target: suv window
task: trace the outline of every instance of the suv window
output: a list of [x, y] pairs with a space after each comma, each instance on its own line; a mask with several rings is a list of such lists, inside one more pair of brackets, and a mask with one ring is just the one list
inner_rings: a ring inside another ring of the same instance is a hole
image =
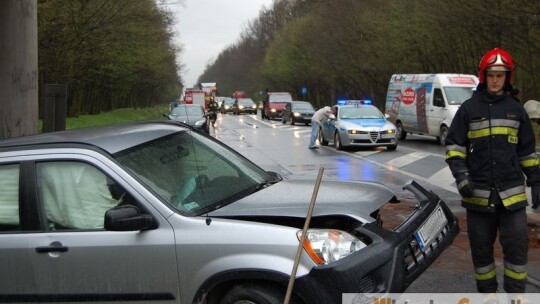
[[110, 190], [118, 187], [114, 182], [98, 169], [87, 163], [71, 161], [63, 161], [59, 162], [44, 162], [36, 164], [38, 192], [39, 198], [45, 208], [49, 230], [80, 229], [104, 229], [104, 215], [107, 210], [118, 205], [123, 200], [123, 194], [115, 198]]
[[18, 164], [0, 165], [0, 231], [7, 231], [18, 230], [20, 225], [19, 210], [19, 177], [20, 167]]

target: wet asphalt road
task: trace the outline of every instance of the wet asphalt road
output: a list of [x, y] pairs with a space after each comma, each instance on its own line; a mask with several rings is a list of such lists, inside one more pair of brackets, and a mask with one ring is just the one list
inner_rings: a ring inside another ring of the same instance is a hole
[[[324, 168], [323, 178], [347, 180], [366, 180], [380, 182], [396, 192], [398, 197], [409, 195], [402, 190], [402, 185], [411, 180], [415, 180], [427, 189], [436, 193], [445, 201], [460, 220], [462, 231], [451, 246], [408, 288], [406, 292], [419, 293], [472, 293], [476, 292], [465, 226], [464, 211], [460, 204], [460, 198], [455, 188], [454, 181], [444, 161], [444, 147], [438, 145], [434, 138], [421, 136], [408, 136], [407, 140], [400, 143], [396, 151], [387, 151], [383, 148], [337, 151], [329, 145], [312, 151], [307, 148], [311, 130], [311, 126], [285, 124], [276, 120], [262, 120], [259, 115], [244, 115], [220, 114], [215, 127], [211, 129], [211, 135], [230, 146], [266, 170], [274, 171], [286, 177], [291, 175], [316, 178], [320, 168]], [[540, 214], [530, 212], [530, 222], [532, 222], [532, 245], [529, 251], [529, 263], [528, 267], [531, 281], [527, 288], [528, 292], [540, 292], [540, 284], [536, 281], [540, 276], [540, 233], [534, 233], [540, 230]], [[500, 281], [502, 281], [502, 262], [500, 248], [495, 248], [499, 258], [496, 262], [498, 267]]]

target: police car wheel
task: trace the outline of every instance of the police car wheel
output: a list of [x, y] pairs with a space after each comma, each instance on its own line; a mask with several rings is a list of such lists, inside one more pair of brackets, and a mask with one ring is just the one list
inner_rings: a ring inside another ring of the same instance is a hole
[[342, 150], [343, 148], [343, 146], [340, 139], [339, 134], [337, 131], [334, 136], [334, 146], [336, 150]]
[[326, 140], [325, 140], [322, 129], [321, 127], [319, 130], [318, 136], [319, 135], [318, 137], [319, 141], [322, 146], [327, 146], [329, 142]]

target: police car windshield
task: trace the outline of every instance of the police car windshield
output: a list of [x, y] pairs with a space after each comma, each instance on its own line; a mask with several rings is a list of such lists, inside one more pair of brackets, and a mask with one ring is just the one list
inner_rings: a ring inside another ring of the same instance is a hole
[[384, 118], [383, 114], [375, 107], [371, 106], [364, 106], [360, 107], [340, 107], [338, 111], [338, 115], [340, 119], [380, 119]]
[[450, 105], [461, 105], [463, 102], [471, 97], [473, 92], [474, 87], [445, 87], [444, 89], [449, 106]]

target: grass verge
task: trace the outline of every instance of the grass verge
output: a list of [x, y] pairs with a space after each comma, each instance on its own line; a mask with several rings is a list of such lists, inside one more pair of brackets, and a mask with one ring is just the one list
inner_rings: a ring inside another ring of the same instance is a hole
[[[163, 114], [168, 112], [169, 109], [167, 104], [148, 108], [137, 108], [139, 109], [130, 108], [118, 109], [94, 115], [81, 115], [77, 117], [68, 117], [66, 120], [66, 130], [95, 126], [116, 124], [125, 122], [145, 120], [149, 120], [164, 119]], [[42, 120], [40, 120], [38, 126], [40, 134], [42, 131]]]

